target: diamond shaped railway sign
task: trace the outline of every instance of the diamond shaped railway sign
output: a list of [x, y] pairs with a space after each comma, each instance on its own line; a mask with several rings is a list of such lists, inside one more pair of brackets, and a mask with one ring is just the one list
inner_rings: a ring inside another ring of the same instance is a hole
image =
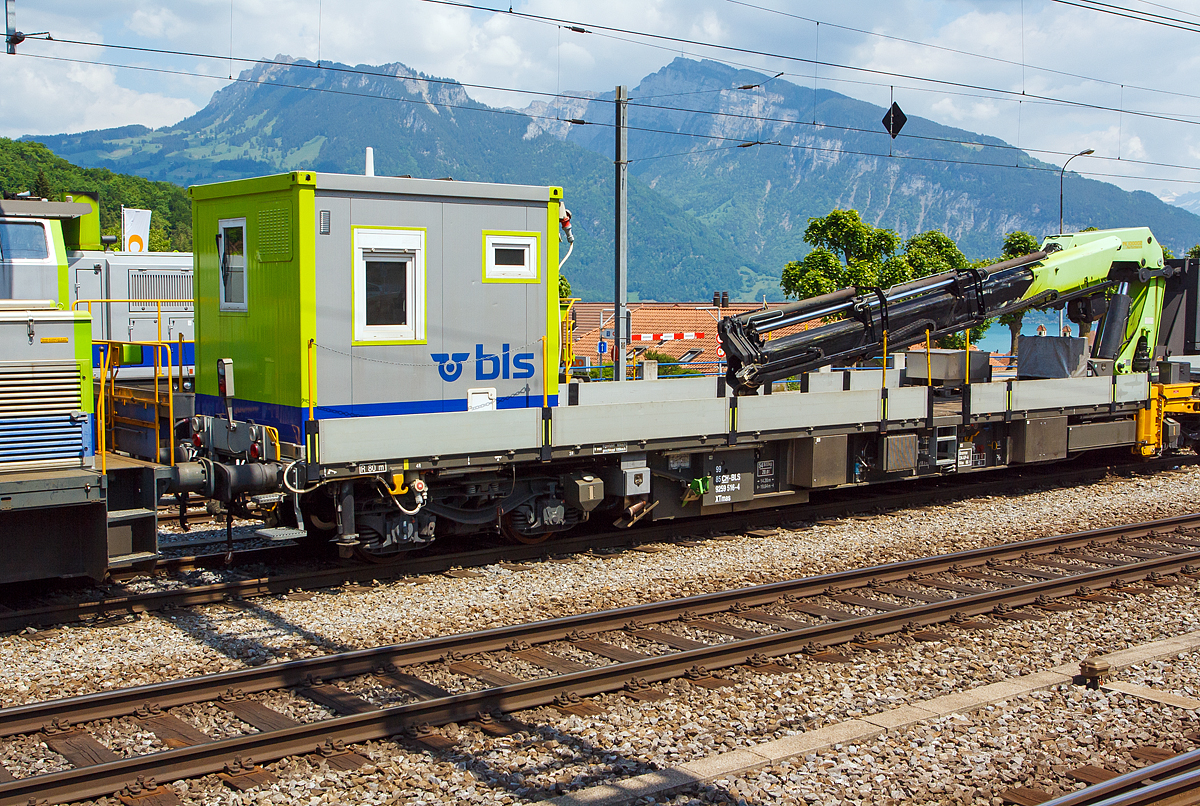
[[893, 140], [896, 138], [907, 121], [907, 118], [897, 103], [893, 103], [882, 119], [883, 126]]

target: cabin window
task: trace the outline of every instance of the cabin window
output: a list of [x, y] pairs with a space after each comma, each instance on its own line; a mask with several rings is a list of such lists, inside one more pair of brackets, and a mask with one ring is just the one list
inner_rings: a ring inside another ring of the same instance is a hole
[[246, 218], [221, 220], [218, 225], [217, 246], [220, 271], [220, 301], [219, 310], [224, 311], [247, 311], [247, 287], [246, 232]]
[[405, 326], [409, 324], [407, 313], [407, 280], [414, 258], [411, 254], [383, 255], [369, 253], [364, 256], [366, 280], [366, 316], [365, 323], [368, 327], [383, 326]]
[[502, 282], [535, 283], [539, 282], [539, 247], [537, 233], [520, 233], [484, 232], [484, 282]]
[[416, 229], [379, 229], [355, 227], [353, 239], [354, 263], [354, 342], [367, 344], [424, 342], [425, 338], [424, 306], [425, 300], [425, 231]]
[[0, 260], [45, 259], [49, 258], [49, 249], [45, 228], [41, 223], [29, 222], [0, 221]]

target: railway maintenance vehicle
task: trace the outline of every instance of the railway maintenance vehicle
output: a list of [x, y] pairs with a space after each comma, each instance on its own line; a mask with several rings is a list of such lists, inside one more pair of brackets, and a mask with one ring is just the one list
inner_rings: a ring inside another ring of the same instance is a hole
[[[132, 467], [145, 476], [137, 502], [108, 500], [108, 510], [147, 509], [164, 493], [205, 495], [238, 516], [262, 518], [265, 538], [329, 542], [343, 555], [388, 562], [446, 535], [497, 534], [522, 542], [541, 542], [589, 520], [629, 527], [641, 522], [805, 503], [813, 491], [1056, 461], [1090, 450], [1121, 447], [1145, 457], [1193, 447], [1200, 431], [1200, 396], [1186, 357], [1199, 353], [1200, 269], [1194, 261], [1168, 261], [1150, 230], [1137, 228], [1051, 236], [1037, 253], [985, 268], [950, 272], [889, 289], [859, 289], [722, 320], [719, 330], [729, 363], [726, 375], [599, 383], [566, 382], [561, 360], [565, 343], [558, 288], [563, 200], [561, 188], [300, 172], [193, 187], [195, 410], [183, 429], [159, 428], [154, 445], [114, 450], [106, 383], [92, 406], [96, 451], [84, 435], [72, 470], [89, 470], [103, 478]], [[904, 349], [1018, 309], [1065, 304], [1073, 320], [1100, 323], [1095, 345], [1049, 337], [1028, 350], [1030, 358], [1059, 349], [1070, 356], [1056, 377], [1027, 361], [1015, 378], [990, 381], [978, 353]], [[38, 550], [48, 562], [21, 570], [27, 577], [64, 575], [48, 558], [84, 549], [46, 527]], [[93, 556], [128, 550], [131, 536], [109, 526], [84, 541]], [[26, 341], [20, 314], [0, 342]], [[833, 367], [882, 358], [881, 367], [829, 370]], [[153, 540], [136, 538], [132, 548], [154, 554]], [[92, 394], [80, 369], [80, 408]], [[102, 353], [118, 363], [122, 350], [114, 343]], [[104, 573], [99, 561], [80, 573]]]

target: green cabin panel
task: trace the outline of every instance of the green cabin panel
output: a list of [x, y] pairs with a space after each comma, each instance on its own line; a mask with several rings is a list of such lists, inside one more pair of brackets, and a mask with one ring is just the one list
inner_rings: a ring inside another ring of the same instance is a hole
[[[233, 358], [237, 398], [271, 406], [307, 406], [307, 368], [305, 351], [310, 332], [314, 274], [312, 230], [314, 175], [306, 171], [288, 174], [192, 187], [189, 192], [193, 201], [194, 278], [196, 345], [196, 392], [203, 395], [217, 396], [216, 363], [221, 358]], [[244, 220], [245, 310], [221, 310], [222, 270], [218, 238], [221, 222], [233, 222]]]

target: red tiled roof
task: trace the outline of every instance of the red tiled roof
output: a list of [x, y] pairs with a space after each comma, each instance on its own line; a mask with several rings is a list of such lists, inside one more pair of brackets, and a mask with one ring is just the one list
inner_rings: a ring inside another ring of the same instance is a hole
[[[721, 360], [716, 351], [720, 345], [716, 330], [718, 319], [763, 309], [763, 303], [732, 303], [724, 308], [716, 308], [709, 302], [681, 303], [634, 303], [629, 304], [631, 330], [633, 334], [650, 333], [703, 333], [703, 338], [680, 340], [667, 340], [631, 343], [630, 350], [646, 348], [678, 359], [690, 350], [701, 349], [702, 353], [693, 360], [698, 369], [709, 372], [717, 370], [715, 364], [704, 366], [702, 362], [716, 362]], [[612, 329], [613, 303], [579, 302], [573, 308], [573, 343], [576, 356], [588, 356], [593, 366], [599, 363], [598, 345], [602, 330]], [[807, 329], [808, 323], [781, 329], [770, 335], [775, 338]], [[603, 356], [606, 363], [612, 361], [612, 342], [609, 338], [609, 352]], [[788, 303], [767, 303], [766, 308], [776, 308]]]

